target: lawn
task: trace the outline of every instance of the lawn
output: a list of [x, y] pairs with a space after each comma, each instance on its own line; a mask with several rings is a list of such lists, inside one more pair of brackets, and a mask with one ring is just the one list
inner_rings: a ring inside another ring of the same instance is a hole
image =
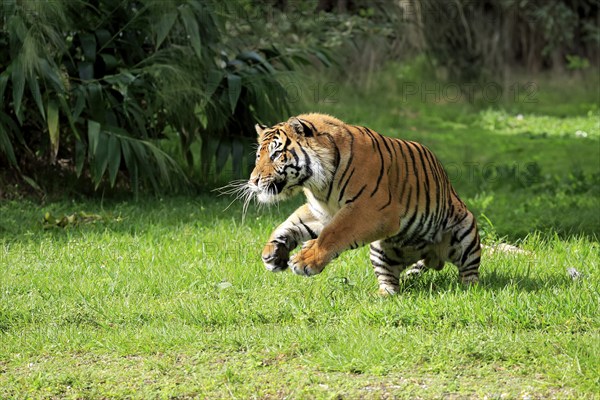
[[417, 140], [427, 144], [445, 164], [459, 193], [476, 214], [485, 244], [507, 242], [518, 245], [524, 253], [484, 252], [479, 286], [461, 287], [453, 266], [405, 282], [398, 296], [383, 298], [376, 295], [377, 285], [365, 248], [345, 253], [312, 279], [264, 270], [259, 253], [271, 230], [301, 202], [301, 198], [269, 209], [251, 207], [243, 222], [241, 205], [214, 195], [151, 197], [138, 200], [56, 200], [44, 203], [28, 200], [0, 202], [0, 398], [376, 398], [597, 398], [600, 391], [600, 246], [598, 242], [600, 199], [600, 137], [598, 99], [583, 92], [558, 105], [556, 91], [541, 84], [537, 104], [428, 103], [413, 99], [404, 102], [398, 90], [383, 91], [405, 70], [386, 71], [375, 87], [360, 91], [339, 87], [337, 101], [304, 105], [306, 110], [325, 111], [353, 123], [366, 124], [382, 133]]

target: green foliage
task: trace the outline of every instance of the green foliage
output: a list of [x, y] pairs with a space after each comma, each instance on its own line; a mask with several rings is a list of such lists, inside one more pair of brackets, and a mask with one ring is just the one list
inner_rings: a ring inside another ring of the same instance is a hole
[[[240, 41], [229, 30], [229, 20], [235, 16], [237, 25], [250, 26], [255, 22], [239, 12], [241, 5], [234, 1], [222, 6], [210, 1], [151, 1], [138, 4], [113, 0], [105, 0], [98, 2], [3, 2], [0, 18], [6, 22], [2, 28], [0, 63], [3, 67], [0, 76], [0, 153], [12, 168], [40, 170], [49, 165], [57, 165], [93, 182], [96, 189], [103, 185], [114, 187], [124, 173], [128, 176], [130, 186], [136, 194], [141, 187], [158, 191], [178, 187], [187, 180], [179, 163], [162, 149], [161, 139], [179, 140], [185, 159], [192, 165], [191, 144], [202, 140], [202, 165], [211, 166], [216, 155], [218, 171], [231, 154], [236, 161], [236, 173], [241, 175], [244, 138], [254, 137], [253, 124], [259, 121], [273, 123], [289, 113], [285, 91], [279, 81], [279, 74], [294, 69], [296, 60], [302, 53], [294, 54], [294, 49], [258, 46], [251, 35]], [[209, 172], [206, 168], [200, 176], [207, 177]]]
[[541, 3], [531, 0], [508, 0], [497, 2], [476, 2], [465, 0], [450, 2], [440, 2], [433, 0], [426, 0], [403, 10], [409, 20], [416, 23], [424, 40], [424, 50], [435, 64], [446, 69], [451, 79], [462, 81], [474, 81], [489, 75], [495, 75], [515, 66], [525, 67], [529, 71], [536, 72], [549, 66], [561, 70], [567, 62], [573, 66], [573, 60], [564, 59], [569, 54], [576, 54], [584, 59], [597, 57], [598, 35], [597, 17], [598, 9], [587, 0], [577, 0], [568, 2], [552, 1]]

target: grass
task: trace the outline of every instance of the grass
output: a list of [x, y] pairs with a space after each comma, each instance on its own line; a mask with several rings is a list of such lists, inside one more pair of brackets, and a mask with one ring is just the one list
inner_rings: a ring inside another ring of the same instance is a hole
[[[193, 201], [186, 198], [147, 201], [143, 204], [54, 203], [46, 206], [24, 203], [4, 203], [1, 212], [25, 223], [4, 231], [0, 256], [2, 280], [0, 323], [0, 397], [195, 397], [328, 397], [333, 394], [378, 398], [388, 393], [410, 397], [525, 395], [591, 398], [598, 386], [600, 347], [598, 312], [599, 302], [598, 243], [585, 238], [528, 238], [520, 245], [532, 255], [488, 254], [482, 267], [482, 284], [471, 289], [458, 285], [455, 269], [447, 268], [441, 273], [429, 273], [406, 284], [400, 296], [379, 299], [366, 248], [346, 253], [317, 278], [305, 279], [288, 273], [272, 274], [265, 271], [256, 255], [270, 228], [291, 211], [291, 204], [262, 213], [250, 212], [246, 225], [239, 224], [239, 208], [223, 214], [224, 202], [205, 196]], [[44, 213], [60, 215], [81, 210], [97, 213], [99, 220], [43, 230]], [[566, 267], [575, 267], [584, 277], [572, 281]]]
[[[27, 200], [0, 202], [0, 398], [457, 398], [597, 398], [600, 388], [600, 289], [598, 227], [600, 161], [597, 102], [582, 95], [553, 108], [543, 102], [556, 96], [541, 85], [538, 108], [511, 109], [512, 105], [402, 103], [394, 92], [381, 89], [394, 83], [402, 69], [383, 72], [378, 86], [367, 94], [340, 87], [340, 102], [308, 106], [393, 135], [417, 139], [429, 145], [446, 165], [460, 194], [477, 214], [485, 243], [516, 242], [527, 254], [484, 252], [479, 286], [466, 288], [458, 284], [456, 269], [450, 266], [406, 282], [398, 296], [387, 298], [376, 296], [377, 285], [365, 248], [345, 253], [318, 276], [308, 279], [288, 273], [269, 274], [261, 264], [259, 253], [271, 230], [299, 204], [301, 199], [263, 210], [251, 209], [242, 224], [241, 204], [224, 211], [230, 200], [212, 196], [148, 198], [138, 202], [117, 200], [60, 200], [42, 204]], [[581, 276], [571, 278], [568, 269], [575, 268]]]

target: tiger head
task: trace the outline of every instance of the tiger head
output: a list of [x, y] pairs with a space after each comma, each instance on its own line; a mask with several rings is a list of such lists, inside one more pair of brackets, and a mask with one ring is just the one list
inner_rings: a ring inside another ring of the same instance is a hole
[[267, 203], [275, 202], [289, 198], [301, 191], [303, 187], [311, 184], [311, 180], [319, 169], [318, 161], [308, 142], [316, 135], [314, 126], [308, 121], [299, 119], [294, 117], [285, 122], [269, 127], [257, 124], [255, 127], [258, 135], [258, 147], [255, 166], [248, 182], [248, 186], [260, 202]]

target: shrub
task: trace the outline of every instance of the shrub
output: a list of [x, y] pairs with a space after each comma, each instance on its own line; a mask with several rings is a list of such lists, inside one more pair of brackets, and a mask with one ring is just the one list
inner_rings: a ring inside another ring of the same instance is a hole
[[298, 58], [293, 49], [259, 48], [249, 36], [245, 41], [235, 39], [231, 26], [251, 23], [237, 2], [228, 2], [224, 5], [206, 1], [159, 0], [143, 2], [127, 2], [111, 0], [73, 2], [66, 0], [47, 2], [29, 1], [1, 3], [0, 18], [3, 22], [0, 40], [0, 100], [0, 162], [22, 173], [26, 171], [35, 176], [49, 167], [73, 173], [82, 180], [90, 180], [96, 189], [102, 186], [115, 186], [120, 176], [127, 177], [132, 190], [151, 188], [157, 191], [182, 186], [187, 180], [181, 165], [162, 149], [159, 141], [169, 136], [179, 140], [185, 159], [192, 163], [191, 144], [202, 139], [203, 178], [207, 176], [216, 156], [217, 166], [222, 168], [229, 155], [235, 155], [237, 173], [241, 171], [244, 137], [254, 136], [253, 125], [258, 122], [272, 123], [289, 113], [279, 75], [293, 69]]

